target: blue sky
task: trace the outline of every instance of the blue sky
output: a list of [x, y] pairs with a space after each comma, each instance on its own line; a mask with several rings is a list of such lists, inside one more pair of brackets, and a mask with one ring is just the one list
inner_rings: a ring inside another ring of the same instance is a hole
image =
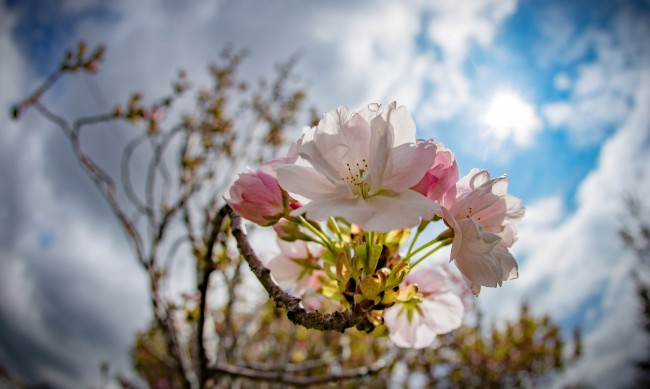
[[[47, 98], [51, 106], [69, 115], [102, 111], [139, 89], [151, 98], [163, 94], [179, 67], [187, 70], [198, 85], [208, 81], [206, 66], [229, 43], [252, 50], [242, 74], [255, 79], [298, 50], [303, 55], [297, 69], [309, 87], [309, 101], [323, 111], [344, 104], [356, 109], [368, 103], [396, 101], [407, 106], [417, 122], [419, 137], [442, 141], [456, 153], [462, 175], [475, 166], [510, 176], [510, 192], [523, 199], [528, 209], [513, 250], [520, 264], [520, 278], [497, 290], [484, 290], [478, 300], [490, 319], [502, 320], [513, 315], [524, 298], [537, 313], [549, 312], [568, 329], [578, 323], [586, 328], [584, 359], [557, 381], [557, 385], [581, 379], [601, 388], [630, 385], [633, 371], [629, 361], [647, 347], [636, 321], [637, 308], [629, 275], [634, 262], [618, 241], [623, 197], [630, 193], [646, 199], [650, 193], [650, 114], [644, 107], [650, 106], [650, 4], [646, 1], [521, 1], [511, 0], [374, 2], [190, 1], [181, 6], [172, 1], [136, 1], [64, 0], [64, 1], [0, 1], [0, 107], [6, 112], [54, 67], [63, 49], [82, 38], [93, 44], [105, 43], [109, 50], [99, 76], [66, 78]], [[128, 369], [128, 349], [133, 332], [147, 323], [146, 283], [109, 211], [81, 172], [59, 134], [35, 115], [26, 115], [20, 123], [10, 122], [6, 114], [0, 114], [0, 228], [0, 362], [24, 375], [29, 371], [67, 387], [94, 385], [101, 360], [109, 359], [117, 368]], [[121, 142], [124, 128], [89, 145], [104, 161]], [[189, 273], [180, 275], [177, 288], [186, 285]]]

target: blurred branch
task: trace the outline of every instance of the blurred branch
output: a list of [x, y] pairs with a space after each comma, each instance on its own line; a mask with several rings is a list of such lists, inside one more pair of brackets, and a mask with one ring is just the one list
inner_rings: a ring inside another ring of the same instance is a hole
[[353, 379], [358, 379], [372, 375], [377, 373], [392, 362], [394, 355], [392, 354], [378, 360], [371, 365], [332, 373], [306, 377], [288, 373], [285, 371], [267, 371], [225, 364], [218, 364], [209, 368], [208, 374], [215, 375], [227, 375], [257, 381], [275, 382], [281, 384], [303, 387], [336, 382]]
[[216, 268], [215, 263], [213, 258], [214, 248], [218, 240], [220, 234], [223, 230], [222, 226], [227, 212], [222, 208], [213, 219], [211, 226], [211, 231], [206, 246], [207, 248], [203, 263], [203, 276], [198, 286], [200, 295], [199, 316], [197, 327], [197, 345], [199, 361], [199, 381], [202, 387], [205, 383], [208, 361], [205, 350], [204, 331], [206, 316], [208, 288], [211, 274]]
[[[66, 72], [74, 72], [80, 68], [90, 72], [95, 72], [97, 64], [105, 50], [101, 47], [97, 48], [87, 59], [85, 55], [85, 44], [79, 43], [76, 57], [69, 51], [60, 66], [41, 86], [14, 109], [14, 118], [18, 118], [22, 111], [32, 106], [44, 117], [58, 126], [63, 131], [71, 146], [74, 154], [84, 171], [90, 178], [107, 202], [125, 231], [134, 248], [138, 262], [146, 270], [149, 277], [151, 293], [150, 297], [155, 317], [164, 334], [170, 354], [175, 358], [178, 371], [183, 381], [183, 387], [188, 389], [196, 387], [191, 369], [191, 361], [182, 348], [172, 317], [161, 293], [159, 285], [160, 274], [155, 267], [156, 248], [159, 241], [154, 241], [149, 256], [146, 255], [142, 238], [133, 220], [127, 216], [126, 212], [119, 201], [115, 182], [111, 176], [95, 162], [91, 156], [87, 154], [81, 143], [80, 134], [84, 126], [110, 122], [123, 118], [116, 108], [114, 113], [96, 115], [80, 118], [72, 123], [48, 109], [40, 100], [43, 94]], [[161, 231], [174, 210], [167, 213], [160, 224], [159, 238], [163, 237]], [[146, 116], [145, 111], [139, 107], [137, 114], [129, 111], [128, 115]], [[132, 104], [135, 108], [138, 99], [132, 97]]]

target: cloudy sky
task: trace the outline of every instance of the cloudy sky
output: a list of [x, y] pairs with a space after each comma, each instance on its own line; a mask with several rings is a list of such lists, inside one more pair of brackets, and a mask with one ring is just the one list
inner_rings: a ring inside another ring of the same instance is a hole
[[[0, 10], [0, 364], [25, 377], [48, 380], [66, 387], [85, 387], [98, 383], [99, 364], [106, 359], [114, 368], [128, 371], [128, 348], [135, 331], [144, 327], [149, 317], [146, 281], [112, 215], [77, 165], [60, 133], [32, 112], [16, 124], [7, 118], [11, 105], [26, 95], [54, 68], [63, 50], [82, 38], [93, 44], [106, 43], [108, 51], [99, 76], [68, 78], [47, 96], [48, 104], [68, 115], [103, 111], [138, 89], [148, 96], [161, 96], [180, 67], [187, 70], [197, 85], [207, 81], [206, 65], [229, 43], [251, 51], [242, 73], [254, 79], [270, 72], [274, 64], [298, 52], [302, 57], [297, 70], [309, 87], [309, 101], [324, 111], [343, 104], [357, 109], [370, 102], [397, 101], [411, 109], [418, 126], [418, 136], [442, 141], [456, 153], [462, 175], [475, 166], [510, 176], [510, 192], [523, 199], [528, 208], [514, 251], [520, 263], [520, 278], [497, 290], [483, 290], [479, 300], [490, 318], [502, 319], [513, 316], [522, 300], [528, 299], [536, 313], [549, 312], [568, 331], [577, 324], [586, 330], [584, 358], [557, 382], [572, 382], [579, 379], [599, 387], [624, 386], [632, 381], [631, 361], [649, 345], [638, 329], [638, 311], [629, 274], [634, 262], [616, 237], [623, 219], [622, 199], [630, 194], [647, 199], [650, 194], [650, 7], [649, 1], [518, 1], [514, 0], [368, 1], [101, 1], [97, 0], [39, 1], [2, 0]], [[88, 146], [102, 160], [123, 140], [119, 132]]]

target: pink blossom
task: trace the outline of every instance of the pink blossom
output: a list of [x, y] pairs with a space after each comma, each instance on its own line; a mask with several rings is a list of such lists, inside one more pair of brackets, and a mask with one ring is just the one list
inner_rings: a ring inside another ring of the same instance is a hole
[[394, 101], [383, 109], [374, 104], [356, 113], [344, 107], [327, 112], [317, 127], [305, 129], [297, 149], [298, 158], [292, 163], [277, 166], [276, 170], [281, 186], [304, 205], [293, 211], [293, 215], [306, 214], [310, 219], [320, 220], [333, 216], [342, 217], [368, 231], [387, 232], [394, 229], [411, 227], [419, 223], [420, 218], [431, 219], [438, 207], [435, 203], [410, 188], [418, 183], [435, 161], [435, 145], [427, 143], [416, 144], [414, 123], [406, 107], [398, 107]]
[[232, 209], [243, 217], [257, 224], [264, 226], [268, 226], [274, 224], [284, 215], [288, 197], [279, 185], [276, 174], [273, 168], [272, 164], [264, 164], [258, 168], [255, 172], [249, 173], [242, 173], [230, 188], [230, 199], [225, 200]]
[[455, 198], [455, 185], [458, 180], [458, 168], [454, 154], [441, 143], [436, 143], [436, 157], [434, 163], [424, 176], [419, 183], [410, 188], [434, 201], [441, 201], [445, 195]]
[[311, 276], [314, 271], [320, 268], [320, 259], [325, 250], [323, 246], [315, 243], [298, 240], [291, 242], [278, 239], [277, 242], [281, 252], [266, 262], [266, 267], [271, 271], [271, 275], [277, 284], [284, 289], [289, 289], [293, 287], [292, 294], [300, 297], [310, 286], [314, 287], [316, 280], [311, 280]]
[[427, 347], [433, 343], [437, 335], [447, 333], [457, 328], [461, 325], [464, 307], [460, 298], [456, 295], [449, 291], [449, 279], [447, 274], [441, 267], [431, 267], [427, 268], [419, 268], [408, 275], [400, 287], [405, 290], [409, 285], [417, 285], [418, 291], [414, 297], [407, 301], [399, 302], [384, 310], [384, 322], [389, 331], [389, 337], [397, 346], [418, 349]]
[[455, 262], [468, 286], [476, 296], [480, 293], [481, 286], [492, 287], [501, 286], [502, 282], [519, 277], [517, 263], [507, 249], [516, 241], [516, 233], [513, 224], [522, 218], [525, 210], [521, 204], [521, 200], [507, 193], [508, 179], [503, 176], [491, 180], [488, 171], [473, 169], [469, 174], [461, 179], [456, 185], [456, 198], [445, 197], [439, 214], [454, 231], [454, 240], [452, 244], [451, 257]]
[[300, 295], [302, 300], [302, 304], [306, 310], [319, 310], [323, 308], [326, 302], [325, 296], [319, 293], [323, 283], [323, 281], [330, 278], [324, 270], [314, 270], [307, 280], [306, 286]]

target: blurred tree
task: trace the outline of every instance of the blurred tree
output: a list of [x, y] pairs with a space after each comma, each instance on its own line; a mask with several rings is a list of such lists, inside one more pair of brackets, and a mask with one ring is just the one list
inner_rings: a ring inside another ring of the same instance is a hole
[[[644, 330], [649, 337], [650, 335], [650, 225], [650, 217], [640, 200], [633, 197], [628, 197], [625, 202], [628, 214], [619, 232], [622, 240], [627, 248], [633, 251], [636, 256], [638, 264], [632, 274], [637, 289], [637, 293], [641, 307], [641, 323]], [[639, 371], [638, 376], [638, 382], [641, 388], [650, 386], [650, 353], [648, 353], [644, 359], [636, 362]]]
[[[303, 109], [305, 95], [292, 72], [296, 57], [276, 67], [275, 79], [252, 85], [237, 77], [237, 70], [246, 53], [226, 49], [218, 62], [210, 66], [213, 86], [196, 90], [195, 111], [180, 115], [171, 109], [192, 87], [185, 73], [180, 71], [169, 95], [146, 104], [143, 94], [136, 93], [126, 102], [105, 113], [69, 120], [52, 111], [41, 97], [63, 74], [97, 71], [105, 50], [101, 47], [89, 52], [83, 42], [73, 51], [69, 51], [51, 76], [12, 111], [16, 120], [31, 107], [62, 130], [80, 164], [111, 207], [133, 247], [136, 259], [148, 276], [154, 320], [149, 329], [137, 334], [132, 352], [133, 366], [151, 388], [248, 387], [254, 382], [261, 387], [328, 385], [338, 382], [341, 387], [532, 387], [541, 385], [580, 354], [579, 332], [574, 339], [573, 353], [567, 353], [559, 328], [546, 316], [534, 317], [524, 304], [517, 319], [482, 330], [472, 296], [464, 296], [475, 323], [440, 338], [436, 346], [423, 350], [398, 349], [382, 333], [385, 327], [372, 324], [367, 314], [353, 310], [325, 314], [303, 309], [299, 301], [278, 288], [250, 248], [239, 217], [225, 207], [222, 196], [237, 171], [247, 164], [271, 159], [284, 144], [284, 133], [295, 125]], [[131, 124], [134, 130], [119, 159], [120, 172], [115, 178], [86, 151], [81, 137], [89, 127], [119, 122]], [[196, 288], [179, 297], [169, 291], [174, 261], [192, 261], [196, 270]], [[125, 389], [139, 385], [120, 375], [116, 378]], [[272, 299], [262, 298], [261, 284]], [[260, 283], [252, 283], [250, 267]], [[108, 375], [108, 366], [104, 365], [101, 372]], [[237, 242], [243, 255], [233, 248]], [[355, 326], [362, 331], [344, 329]]]

